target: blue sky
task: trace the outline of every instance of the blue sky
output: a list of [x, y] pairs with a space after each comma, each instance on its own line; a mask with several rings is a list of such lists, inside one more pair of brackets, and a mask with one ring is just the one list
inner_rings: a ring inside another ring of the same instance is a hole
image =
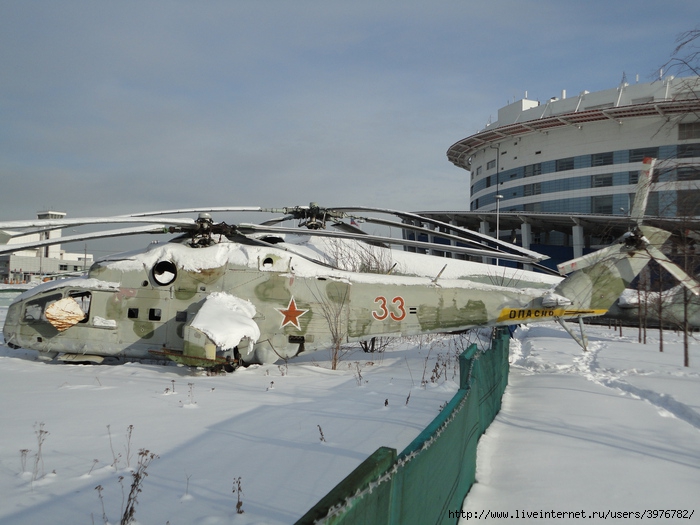
[[569, 95], [616, 87], [625, 73], [629, 81], [651, 81], [673, 51], [678, 34], [700, 26], [700, 5], [695, 1], [465, 1], [157, 1], [4, 1], [0, 3], [0, 220], [34, 217], [36, 211], [50, 207], [78, 216], [209, 205], [291, 206], [316, 201], [325, 205], [367, 205], [412, 210], [468, 209], [467, 173], [446, 160], [449, 145], [481, 129], [504, 104], [524, 96], [544, 101], [566, 89]]

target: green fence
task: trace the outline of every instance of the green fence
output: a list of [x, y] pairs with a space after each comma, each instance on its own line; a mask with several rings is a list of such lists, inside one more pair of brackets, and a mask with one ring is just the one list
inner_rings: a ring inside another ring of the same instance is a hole
[[333, 489], [299, 520], [296, 525], [319, 523], [338, 525], [369, 524], [373, 525], [430, 524], [457, 523], [464, 499], [475, 479], [477, 441], [498, 413], [508, 377], [508, 331], [498, 329], [489, 350], [482, 352], [473, 344], [460, 356], [460, 389], [440, 413], [400, 455], [393, 448], [381, 447]]

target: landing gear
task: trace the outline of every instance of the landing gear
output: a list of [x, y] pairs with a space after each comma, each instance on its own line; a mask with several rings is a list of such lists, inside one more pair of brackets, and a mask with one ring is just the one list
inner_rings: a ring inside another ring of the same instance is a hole
[[235, 347], [233, 351], [233, 356], [225, 356], [226, 362], [219, 366], [215, 367], [215, 369], [222, 370], [227, 373], [231, 373], [235, 371], [238, 367], [245, 366], [243, 361], [242, 361], [238, 347]]

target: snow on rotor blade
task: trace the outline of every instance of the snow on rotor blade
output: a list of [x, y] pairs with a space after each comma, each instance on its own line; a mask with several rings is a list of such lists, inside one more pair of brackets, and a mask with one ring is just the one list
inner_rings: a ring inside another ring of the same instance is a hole
[[95, 232], [54, 238], [41, 241], [5, 245], [0, 248], [0, 255], [24, 250], [53, 245], [81, 241], [91, 239], [98, 239], [122, 236], [145, 234], [170, 233], [168, 226], [160, 223], [155, 225], [137, 227], [111, 230], [100, 232]]
[[[19, 229], [34, 228], [33, 233], [55, 229], [97, 224], [126, 224], [141, 223], [166, 224], [176, 226], [189, 227], [195, 224], [194, 219], [183, 219], [167, 218], [153, 219], [122, 216], [117, 217], [91, 217], [68, 219], [42, 219], [10, 221], [0, 222], [0, 229]], [[22, 236], [30, 232], [22, 232]]]
[[344, 232], [362, 237], [369, 235], [365, 232], [358, 227], [354, 225], [341, 222], [335, 222], [331, 225], [337, 229]]
[[216, 213], [221, 212], [221, 213], [228, 212], [251, 212], [266, 211], [259, 207], [246, 207], [237, 206], [233, 207], [206, 207], [194, 208], [176, 209], [146, 212], [124, 215], [119, 217], [143, 217], [174, 214], [197, 213], [207, 213], [212, 212]]
[[[395, 221], [363, 216], [362, 221], [369, 223], [419, 232], [437, 237], [475, 246], [481, 248], [489, 250], [493, 250], [494, 248], [478, 240], [473, 239], [440, 231], [430, 229], [408, 223], [400, 223]], [[530, 252], [537, 255], [537, 260], [544, 260], [550, 257], [536, 252]], [[522, 247], [506, 244], [503, 248], [508, 248], [510, 253], [510, 249], [514, 247], [521, 251]]]
[[428, 250], [450, 251], [455, 253], [517, 261], [527, 263], [533, 262], [533, 259], [525, 256], [492, 250], [488, 250], [446, 245], [388, 237], [371, 235], [361, 235], [324, 230], [301, 230], [296, 228], [263, 227], [253, 224], [239, 224], [238, 229], [242, 234], [251, 233], [269, 233], [288, 234], [350, 239], [365, 242], [377, 242], [389, 245], [397, 245], [410, 246]]
[[[460, 232], [467, 236], [489, 244], [498, 246], [507, 252], [517, 253], [527, 257], [531, 260], [543, 260], [550, 257], [541, 254], [478, 232], [426, 217], [414, 213], [397, 210], [369, 207], [338, 207], [332, 209], [346, 213], [350, 211], [358, 211], [362, 212], [369, 211], [394, 215], [400, 218], [415, 220], [434, 225], [443, 227], [456, 232]], [[438, 231], [434, 233], [438, 236]]]

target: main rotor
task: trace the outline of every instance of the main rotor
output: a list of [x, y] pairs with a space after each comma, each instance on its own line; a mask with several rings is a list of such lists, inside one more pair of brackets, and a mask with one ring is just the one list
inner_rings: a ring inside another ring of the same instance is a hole
[[[324, 207], [312, 201], [308, 206], [296, 206], [276, 208], [248, 207], [215, 207], [163, 210], [108, 217], [90, 217], [70, 219], [43, 219], [0, 222], [0, 230], [5, 230], [5, 238], [18, 240], [39, 232], [39, 240], [0, 245], [0, 254], [8, 253], [62, 243], [141, 234], [177, 234], [194, 248], [207, 246], [225, 240], [258, 245], [268, 243], [266, 239], [276, 238], [276, 243], [286, 235], [307, 235], [355, 240], [375, 245], [388, 246], [395, 245], [411, 247], [421, 251], [447, 251], [467, 256], [490, 257], [532, 264], [548, 258], [540, 254], [480, 233], [408, 212], [383, 208], [363, 207]], [[248, 223], [230, 224], [214, 221], [211, 213], [262, 212], [282, 215], [256, 224]], [[88, 225], [112, 226], [117, 224], [140, 224], [140, 226], [52, 238], [42, 234], [55, 229]], [[360, 228], [359, 224], [370, 224], [402, 232], [402, 238], [369, 233]], [[186, 213], [198, 213], [197, 219], [173, 217]], [[289, 221], [297, 221], [296, 227], [285, 227], [280, 224]], [[367, 215], [370, 211], [389, 217], [380, 218]], [[438, 237], [440, 242], [429, 242]]]

